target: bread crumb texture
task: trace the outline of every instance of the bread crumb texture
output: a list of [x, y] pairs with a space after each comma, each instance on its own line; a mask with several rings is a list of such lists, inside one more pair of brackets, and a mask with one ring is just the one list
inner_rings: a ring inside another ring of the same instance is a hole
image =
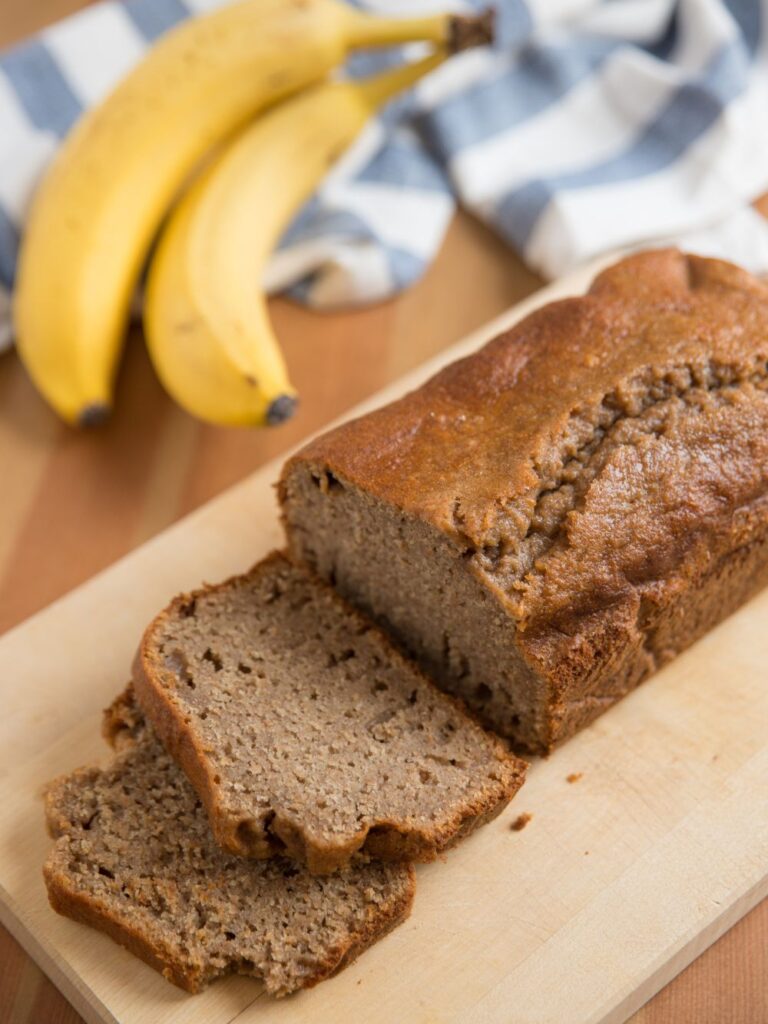
[[409, 866], [361, 861], [334, 876], [318, 877], [287, 860], [252, 861], [225, 853], [215, 843], [199, 798], [128, 698], [108, 714], [107, 728], [119, 750], [108, 769], [82, 769], [51, 783], [46, 798], [48, 825], [56, 841], [43, 870], [51, 904], [56, 911], [101, 929], [186, 990], [197, 992], [217, 977], [235, 972], [261, 979], [271, 995], [280, 996], [312, 985], [335, 972], [408, 915], [413, 897], [413, 872]]
[[275, 553], [244, 576], [176, 600], [147, 630], [136, 675], [138, 699], [202, 797], [218, 841], [233, 853], [261, 858], [283, 853], [321, 873], [342, 867], [360, 849], [382, 859], [430, 860], [504, 808], [523, 781], [525, 765], [469, 717], [457, 701], [439, 691], [413, 664], [398, 654], [381, 631], [341, 601], [330, 587]]

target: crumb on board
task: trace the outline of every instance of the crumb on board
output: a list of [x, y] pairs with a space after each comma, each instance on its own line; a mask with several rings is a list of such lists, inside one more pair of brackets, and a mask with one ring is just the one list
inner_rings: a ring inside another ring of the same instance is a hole
[[518, 832], [525, 828], [526, 826], [531, 820], [533, 816], [530, 812], [523, 812], [515, 818], [510, 827], [512, 831]]
[[576, 783], [581, 780], [583, 776], [583, 772], [573, 772], [566, 776], [566, 781], [571, 784]]

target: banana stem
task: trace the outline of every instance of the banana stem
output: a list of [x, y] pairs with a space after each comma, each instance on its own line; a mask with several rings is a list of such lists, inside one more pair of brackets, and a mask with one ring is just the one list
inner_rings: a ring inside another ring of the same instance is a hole
[[349, 10], [346, 33], [347, 43], [350, 48], [393, 45], [413, 41], [427, 41], [446, 48], [451, 54], [470, 47], [492, 43], [494, 33], [494, 11], [490, 8], [475, 16], [468, 16], [445, 13], [417, 18], [396, 19], [371, 16], [353, 10]]
[[354, 81], [353, 86], [371, 111], [375, 111], [395, 95], [407, 89], [425, 75], [444, 62], [449, 55], [447, 49], [439, 49], [425, 58], [390, 69], [369, 78]]

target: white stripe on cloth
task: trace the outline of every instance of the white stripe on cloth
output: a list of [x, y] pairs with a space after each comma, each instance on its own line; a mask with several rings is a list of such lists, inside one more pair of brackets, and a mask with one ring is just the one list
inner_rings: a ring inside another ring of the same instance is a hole
[[[624, 244], [627, 236], [639, 243], [663, 236], [672, 237], [692, 232], [699, 225], [709, 225], [710, 238], [718, 222], [723, 222], [723, 230], [733, 239], [734, 233], [727, 223], [728, 216], [740, 213], [755, 190], [742, 178], [736, 186], [729, 165], [731, 158], [727, 141], [728, 129], [722, 120], [688, 149], [684, 157], [660, 172], [632, 182], [601, 186], [595, 190], [561, 191], [550, 204], [538, 222], [527, 247], [528, 257], [533, 266], [552, 268], [554, 273], [589, 259], [598, 253]], [[768, 181], [768, 156], [753, 164], [756, 181]], [[755, 261], [754, 255], [746, 252], [739, 262]], [[733, 119], [738, 115], [732, 109], [727, 118]]]
[[466, 202], [485, 210], [486, 205], [531, 178], [565, 173], [598, 164], [629, 144], [639, 128], [647, 124], [680, 81], [680, 75], [673, 69], [649, 75], [643, 59], [633, 49], [616, 51], [595, 75], [579, 83], [559, 102], [521, 124], [458, 153], [450, 164], [451, 175]]
[[653, 43], [670, 17], [676, 0], [624, 0], [621, 4], [602, 5], [586, 13], [580, 23], [582, 30], [619, 39], [631, 39], [637, 42]]
[[146, 49], [144, 42], [119, 4], [108, 2], [84, 10], [74, 17], [64, 20], [41, 35], [85, 108], [102, 99], [141, 58]]
[[701, 55], [705, 52], [712, 53], [719, 39], [723, 41], [735, 38], [738, 30], [730, 15], [722, 6], [718, 0], [680, 0], [679, 15], [681, 26], [678, 45], [675, 56], [675, 63], [684, 71], [691, 71], [701, 66], [702, 62]]
[[[750, 89], [733, 100], [721, 117], [673, 163], [656, 174], [594, 188], [559, 192], [540, 218], [526, 248], [528, 258], [534, 267], [544, 267], [555, 276], [601, 252], [626, 244], [627, 237], [638, 243], [656, 239], [695, 238], [697, 228], [704, 230], [710, 252], [716, 245], [718, 226], [733, 248], [729, 257], [763, 272], [768, 271], [768, 264], [760, 265], [765, 248], [758, 222], [746, 210], [749, 203], [768, 183], [768, 147], [754, 128], [768, 110], [768, 76], [755, 78]], [[768, 48], [768, 40], [765, 32], [760, 48], [764, 60]]]
[[756, 274], [765, 275], [768, 268], [768, 220], [751, 207], [743, 206], [711, 226], [707, 225], [690, 232], [678, 233], [667, 239], [660, 239], [661, 243], [675, 244], [686, 250], [719, 259], [732, 260], [734, 251], [742, 253], [743, 257], [740, 261], [745, 268]]
[[9, 80], [0, 71], [0, 155], [10, 157], [15, 153], [15, 148], [24, 144], [33, 130]]
[[[328, 256], [314, 273], [311, 287], [305, 297], [308, 304], [319, 309], [331, 309], [381, 300], [391, 294], [394, 286], [391, 270], [385, 251], [381, 246], [367, 242], [352, 244], [329, 252]], [[351, 300], [349, 284], [350, 280], [355, 280], [358, 285]]]
[[13, 157], [0, 160], [0, 204], [13, 224], [18, 228], [22, 225], [32, 194], [57, 146], [57, 140], [53, 134], [44, 132], [29, 133], [23, 145], [19, 146]]
[[467, 50], [441, 66], [418, 85], [419, 109], [428, 112], [454, 96], [459, 95], [469, 87], [483, 81], [487, 81], [504, 73], [508, 66], [508, 58], [506, 54], [489, 52], [483, 49]]
[[529, 0], [527, 5], [532, 19], [535, 25], [544, 27], [555, 24], [565, 24], [579, 20], [605, 0]]
[[433, 249], [432, 240], [437, 235], [441, 236], [447, 228], [453, 209], [453, 202], [449, 196], [437, 192], [413, 189], [404, 190], [391, 186], [366, 182], [360, 183], [352, 181], [326, 191], [324, 197], [333, 206], [335, 198], [343, 202], [344, 207], [365, 221], [377, 238], [390, 247], [404, 249], [427, 261], [431, 256]]
[[203, 14], [216, 8], [224, 6], [233, 0], [184, 0], [185, 5], [192, 13]]

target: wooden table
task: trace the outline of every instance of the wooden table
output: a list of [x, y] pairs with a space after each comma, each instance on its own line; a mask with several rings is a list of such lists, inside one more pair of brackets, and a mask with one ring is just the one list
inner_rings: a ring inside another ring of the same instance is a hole
[[[421, 282], [399, 298], [364, 310], [331, 315], [311, 314], [279, 298], [271, 303], [272, 314], [303, 402], [298, 415], [281, 429], [260, 432], [230, 431], [201, 425], [176, 408], [164, 395], [152, 372], [138, 331], [130, 338], [119, 380], [115, 415], [105, 429], [82, 435], [62, 426], [37, 397], [13, 353], [0, 358], [0, 631], [10, 628], [365, 397], [529, 294], [541, 282], [487, 230], [463, 214], [453, 223], [437, 261]], [[768, 903], [764, 903], [706, 952], [634, 1017], [633, 1024], [766, 1024], [768, 1020]], [[0, 928], [0, 1024], [77, 1024], [81, 1019], [6, 931]], [[1, 0], [0, 47], [81, 6], [84, 0]], [[7, 666], [6, 685], [13, 686], [12, 666]]]

